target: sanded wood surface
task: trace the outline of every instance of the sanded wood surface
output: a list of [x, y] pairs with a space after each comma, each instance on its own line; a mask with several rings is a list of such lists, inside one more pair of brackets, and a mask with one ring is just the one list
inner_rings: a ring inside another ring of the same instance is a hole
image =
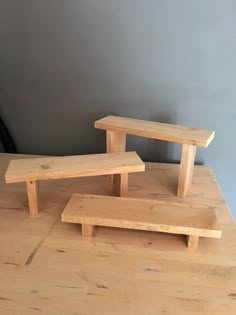
[[116, 116], [108, 116], [95, 122], [95, 127], [100, 129], [117, 131], [138, 136], [146, 137], [151, 138], [168, 141], [180, 143], [190, 144], [202, 147], [207, 147], [214, 138], [215, 132], [211, 130], [200, 129], [182, 126], [172, 124], [168, 124], [150, 121], [136, 119]]
[[[0, 315], [33, 315], [38, 314], [49, 315], [160, 315], [174, 315], [178, 314], [185, 315], [236, 315], [236, 245], [236, 227], [234, 221], [213, 175], [209, 168], [195, 165], [191, 195], [183, 200], [186, 207], [191, 205], [214, 206], [219, 225], [222, 230], [222, 239], [201, 238], [196, 252], [183, 246], [184, 236], [171, 234], [122, 229], [116, 229], [101, 227], [96, 227], [96, 237], [91, 237], [89, 241], [81, 236], [79, 224], [61, 223], [61, 214], [73, 193], [89, 194], [112, 195], [112, 186], [110, 180], [102, 176], [65, 179], [54, 181], [44, 181], [40, 183], [41, 204], [42, 210], [37, 219], [30, 218], [27, 213], [28, 205], [24, 182], [7, 185], [4, 178], [10, 159], [27, 158], [27, 156], [1, 154], [0, 160]], [[129, 190], [128, 197], [157, 199], [163, 202], [180, 203], [183, 199], [176, 196], [176, 181], [178, 177], [179, 165], [170, 164], [146, 163], [146, 172], [134, 173], [129, 176]]]
[[152, 231], [206, 237], [221, 238], [221, 231], [218, 224], [214, 208], [206, 207], [186, 207], [180, 203], [175, 205], [167, 203], [160, 203], [154, 200], [146, 200], [130, 198], [94, 195], [89, 194], [85, 195], [79, 194], [74, 194], [62, 214], [62, 221], [66, 222], [87, 224], [123, 228], [136, 229]]
[[145, 167], [143, 162], [139, 157], [136, 152], [125, 152], [121, 153], [113, 153], [97, 154], [73, 156], [57, 157], [46, 157], [27, 159], [11, 160], [5, 176], [6, 183], [10, 183], [34, 180], [42, 180], [91, 176], [110, 174], [115, 174], [144, 171]]

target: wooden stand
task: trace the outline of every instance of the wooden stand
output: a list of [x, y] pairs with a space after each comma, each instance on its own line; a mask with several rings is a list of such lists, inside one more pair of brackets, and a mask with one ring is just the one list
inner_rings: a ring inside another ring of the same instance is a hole
[[39, 211], [38, 206], [38, 181], [41, 180], [79, 177], [105, 175], [108, 174], [114, 174], [113, 186], [114, 192], [117, 196], [125, 196], [128, 191], [128, 173], [144, 171], [146, 166], [135, 152], [123, 152], [121, 153], [110, 153], [78, 156], [56, 157], [35, 158], [29, 159], [12, 160], [9, 165], [5, 177], [7, 183], [22, 182], [26, 182], [29, 204], [29, 212], [30, 216], [37, 216]]
[[182, 144], [182, 151], [177, 195], [180, 197], [184, 197], [188, 195], [190, 191], [196, 151], [196, 146], [207, 147], [214, 137], [215, 132], [210, 130], [197, 129], [181, 126], [170, 124], [166, 124], [155, 122], [135, 119], [115, 116], [108, 116], [95, 122], [95, 127], [97, 128], [106, 130], [106, 144], [107, 152], [125, 152], [126, 134], [130, 134], [138, 136], [174, 142]]
[[62, 213], [62, 222], [77, 223], [82, 224], [82, 236], [92, 236], [93, 226], [99, 225], [103, 226], [141, 230], [187, 235], [187, 242], [189, 249], [197, 249], [199, 237], [221, 238], [221, 234], [214, 209], [207, 207], [200, 207], [195, 206], [187, 207], [181, 203], [177, 204], [172, 204], [160, 202], [153, 200], [147, 200], [130, 198], [114, 197], [94, 195], [86, 195], [74, 194]]

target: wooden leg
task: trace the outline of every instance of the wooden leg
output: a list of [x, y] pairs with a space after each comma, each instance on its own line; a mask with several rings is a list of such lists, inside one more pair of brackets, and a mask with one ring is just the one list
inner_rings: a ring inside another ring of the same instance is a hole
[[191, 235], [187, 236], [187, 238], [188, 248], [193, 250], [197, 248], [199, 239], [199, 236]]
[[180, 168], [179, 178], [178, 185], [178, 190], [177, 194], [179, 197], [183, 197], [187, 195], [188, 194], [191, 187], [193, 171], [195, 158], [196, 152], [196, 146], [194, 145], [183, 144], [182, 146], [182, 150]]
[[118, 131], [107, 130], [106, 133], [106, 149], [107, 153], [120, 152], [125, 152], [126, 148], [126, 134], [122, 132]]
[[[107, 153], [124, 152], [126, 151], [126, 134], [122, 132], [109, 130], [106, 130], [106, 151]], [[113, 179], [113, 175], [107, 175], [106, 177], [110, 179], [111, 180]]]
[[126, 174], [115, 174], [113, 177], [113, 186], [114, 194], [117, 196], [123, 197], [127, 195], [128, 191], [128, 173], [124, 173]]
[[29, 205], [29, 215], [33, 217], [38, 216], [39, 209], [38, 204], [38, 182], [36, 181], [28, 181], [27, 184], [28, 201]]
[[81, 232], [82, 236], [87, 237], [92, 236], [93, 232], [94, 226], [89, 224], [81, 224]]

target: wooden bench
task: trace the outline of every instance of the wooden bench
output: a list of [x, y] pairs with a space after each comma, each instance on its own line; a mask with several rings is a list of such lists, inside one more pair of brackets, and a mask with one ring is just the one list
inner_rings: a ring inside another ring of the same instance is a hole
[[67, 178], [91, 176], [113, 174], [113, 181], [114, 193], [119, 196], [123, 196], [127, 194], [128, 188], [128, 173], [144, 171], [145, 169], [145, 165], [136, 152], [124, 152], [122, 153], [113, 153], [97, 154], [73, 156], [59, 157], [48, 157], [12, 160], [10, 163], [5, 175], [5, 179], [7, 183], [26, 182], [27, 184], [28, 199], [29, 203], [29, 212], [32, 217], [38, 215], [38, 181], [43, 180]]
[[188, 247], [192, 249], [197, 248], [199, 237], [217, 238], [221, 238], [221, 231], [219, 228], [214, 208], [202, 206], [188, 206], [181, 203], [170, 204], [170, 203], [153, 200], [149, 200], [107, 196], [74, 194], [62, 213], [62, 221], [72, 223], [81, 223], [82, 236], [91, 236], [93, 232], [93, 226], [104, 226], [122, 228], [134, 229], [187, 235]]
[[182, 145], [182, 150], [179, 176], [177, 194], [178, 196], [183, 197], [187, 195], [191, 187], [193, 170], [197, 145], [198, 146], [206, 148], [210, 143], [214, 137], [215, 133], [214, 131], [208, 130], [198, 129], [170, 124], [134, 119], [115, 116], [108, 116], [95, 122], [95, 127], [97, 128], [106, 130], [106, 140], [107, 152], [121, 152], [125, 151], [126, 141], [126, 134], [128, 134], [150, 138], [174, 142], [181, 143]]

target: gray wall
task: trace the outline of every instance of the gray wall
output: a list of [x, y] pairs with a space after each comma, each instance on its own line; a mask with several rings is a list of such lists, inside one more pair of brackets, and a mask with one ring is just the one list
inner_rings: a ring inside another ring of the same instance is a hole
[[[216, 129], [216, 138], [208, 149], [199, 149], [197, 153], [197, 161], [210, 166], [214, 172], [234, 215], [236, 216], [235, 184], [236, 170], [235, 124], [236, 120], [236, 1], [222, 0], [168, 0], [37, 0], [0, 0], [0, 113], [5, 118], [21, 153], [54, 154], [68, 154], [101, 152], [105, 150], [104, 133], [93, 128], [93, 121], [108, 114], [114, 114], [212, 129]], [[128, 149], [138, 151], [142, 158], [153, 161], [175, 161], [179, 159], [180, 149], [178, 145], [140, 138], [130, 137], [128, 143]]]

